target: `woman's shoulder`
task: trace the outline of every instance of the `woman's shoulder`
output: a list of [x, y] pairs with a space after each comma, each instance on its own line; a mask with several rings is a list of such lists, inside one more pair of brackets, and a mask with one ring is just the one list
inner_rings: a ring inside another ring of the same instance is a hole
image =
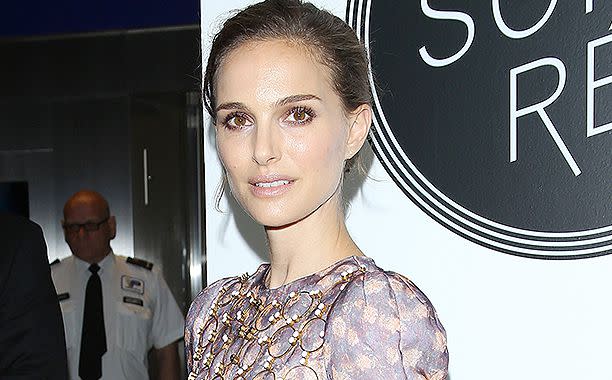
[[188, 313], [188, 317], [193, 314], [198, 315], [201, 310], [208, 310], [216, 299], [225, 294], [230, 295], [232, 292], [253, 286], [256, 283], [261, 280], [262, 275], [264, 274], [269, 265], [264, 263], [260, 265], [254, 273], [250, 275], [247, 272], [239, 276], [232, 276], [219, 279], [210, 284], [202, 290], [199, 293], [193, 300]]
[[232, 284], [240, 282], [240, 276], [233, 276], [220, 279], [212, 283], [199, 292], [192, 302], [189, 309], [186, 320], [187, 325], [192, 324], [195, 317], [202, 316], [202, 312], [207, 312], [210, 308], [212, 304], [218, 297], [222, 290], [232, 286]]
[[360, 271], [355, 273], [342, 287], [340, 292], [329, 315], [330, 323], [334, 324], [339, 321], [340, 325], [344, 323], [362, 327], [370, 327], [375, 329], [379, 327], [390, 328], [401, 334], [413, 332], [416, 327], [445, 335], [444, 329], [433, 305], [423, 291], [407, 277], [398, 273], [384, 270], [377, 266], [371, 258], [357, 258], [361, 262]]
[[332, 349], [332, 373], [343, 374], [348, 378], [377, 378], [392, 377], [399, 372], [409, 374], [407, 378], [419, 378], [415, 374], [427, 374], [430, 379], [444, 379], [447, 373], [448, 359], [445, 331], [432, 304], [423, 292], [409, 278], [397, 273], [383, 270], [375, 265], [372, 259], [367, 259], [359, 274], [347, 282], [329, 315], [327, 323], [326, 340]]
[[433, 304], [427, 296], [414, 282], [404, 275], [390, 271], [385, 271], [379, 268], [377, 270], [366, 272], [363, 277], [363, 291], [357, 293], [363, 297], [365, 306], [375, 310], [393, 320], [399, 322], [399, 333], [404, 334], [420, 330], [427, 330], [431, 333], [438, 335], [437, 339], [445, 340], [446, 333]]
[[220, 293], [222, 289], [224, 289], [231, 285], [240, 281], [240, 276], [233, 276], [229, 277], [225, 277], [215, 281], [207, 286], [199, 292], [192, 302], [191, 308], [200, 308], [204, 306], [208, 307]]
[[362, 268], [363, 268], [362, 275], [349, 282], [345, 291], [345, 299], [350, 298], [356, 300], [361, 300], [371, 305], [380, 304], [385, 307], [390, 305], [395, 309], [401, 309], [407, 307], [424, 307], [430, 309], [431, 312], [435, 312], [432, 304], [423, 291], [412, 281], [404, 275], [391, 271], [384, 270], [377, 266], [372, 259], [364, 258]]

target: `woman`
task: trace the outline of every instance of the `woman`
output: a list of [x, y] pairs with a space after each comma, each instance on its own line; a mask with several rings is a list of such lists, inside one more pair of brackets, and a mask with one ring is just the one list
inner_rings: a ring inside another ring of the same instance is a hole
[[250, 6], [228, 20], [214, 39], [204, 78], [205, 105], [215, 122], [217, 147], [232, 194], [253, 219], [265, 228], [269, 246], [270, 264], [263, 264], [253, 275], [223, 279], [212, 284], [197, 296], [189, 311], [185, 333], [186, 355], [191, 379], [446, 379], [448, 357], [445, 333], [430, 302], [416, 286], [401, 275], [383, 271], [361, 252], [348, 234], [345, 224], [341, 192], [343, 177], [349, 161], [354, 158], [364, 143], [371, 123], [367, 57], [353, 31], [339, 18], [299, 0], [270, 0]]

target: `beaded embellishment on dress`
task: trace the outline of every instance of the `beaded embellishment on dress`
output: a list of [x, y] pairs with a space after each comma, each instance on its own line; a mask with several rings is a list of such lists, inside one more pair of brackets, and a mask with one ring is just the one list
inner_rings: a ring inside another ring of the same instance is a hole
[[[210, 308], [206, 317], [194, 322], [195, 338], [197, 345], [194, 350], [192, 370], [187, 379], [192, 380], [200, 379], [273, 380], [296, 379], [312, 380], [319, 379], [316, 371], [308, 362], [319, 354], [325, 342], [325, 333], [328, 314], [348, 283], [364, 273], [367, 268], [363, 265], [358, 266], [348, 266], [325, 290], [295, 291], [280, 299], [269, 299], [267, 288], [252, 286], [248, 274], [231, 280], [222, 287]], [[295, 365], [285, 366], [285, 364], [295, 362]], [[338, 291], [330, 291], [339, 287]], [[281, 365], [276, 368], [277, 361]]]

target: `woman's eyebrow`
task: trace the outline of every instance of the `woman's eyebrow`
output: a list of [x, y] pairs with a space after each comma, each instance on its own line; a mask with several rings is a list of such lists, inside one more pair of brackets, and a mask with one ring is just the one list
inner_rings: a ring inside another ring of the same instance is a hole
[[[277, 101], [276, 104], [278, 106], [282, 106], [293, 103], [301, 101], [312, 100], [321, 100], [318, 96], [311, 94], [299, 94], [295, 95], [288, 96]], [[222, 110], [236, 110], [247, 111], [248, 107], [244, 103], [238, 102], [226, 102], [228, 103], [223, 103], [216, 107], [215, 112], [218, 112]]]
[[229, 102], [227, 103], [223, 103], [216, 107], [215, 112], [217, 112], [221, 110], [228, 110], [232, 109], [243, 110], [247, 110], [247, 106], [245, 104], [238, 102]]
[[311, 94], [299, 94], [295, 95], [292, 95], [279, 100], [277, 103], [278, 106], [282, 106], [293, 103], [301, 101], [310, 100], [314, 99], [319, 101], [321, 100], [318, 96]]

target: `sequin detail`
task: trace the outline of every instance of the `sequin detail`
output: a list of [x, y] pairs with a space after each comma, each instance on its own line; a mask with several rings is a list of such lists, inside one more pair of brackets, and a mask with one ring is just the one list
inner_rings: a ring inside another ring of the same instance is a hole
[[[211, 379], [277, 379], [276, 374], [273, 370], [275, 362], [296, 355], [300, 356], [299, 365], [289, 369], [285, 374], [278, 378], [318, 379], [315, 369], [309, 367], [309, 357], [321, 349], [325, 341], [326, 320], [331, 306], [336, 302], [341, 293], [337, 293], [335, 299], [328, 304], [324, 303], [323, 294], [320, 290], [290, 292], [284, 300], [267, 300], [249, 288], [248, 275], [244, 275], [222, 287], [217, 297], [212, 303], [205, 321], [197, 330], [196, 339], [199, 343], [193, 355], [193, 369], [189, 375], [188, 380], [196, 380], [199, 371], [207, 371]], [[341, 273], [334, 285], [343, 287], [357, 276], [365, 273], [365, 267], [361, 266], [356, 270], [350, 268]]]
[[323, 379], [345, 380], [397, 379], [414, 380], [445, 380], [448, 375], [448, 355], [445, 332], [432, 305], [424, 294], [408, 279], [396, 273], [383, 271], [369, 257], [354, 256], [342, 260], [321, 271], [294, 281], [275, 289], [269, 289], [264, 285], [270, 266], [264, 263], [252, 276], [245, 275], [217, 281], [201, 292], [192, 303], [186, 321], [185, 336], [186, 360], [190, 380], [231, 379], [236, 380], [310, 380]]

